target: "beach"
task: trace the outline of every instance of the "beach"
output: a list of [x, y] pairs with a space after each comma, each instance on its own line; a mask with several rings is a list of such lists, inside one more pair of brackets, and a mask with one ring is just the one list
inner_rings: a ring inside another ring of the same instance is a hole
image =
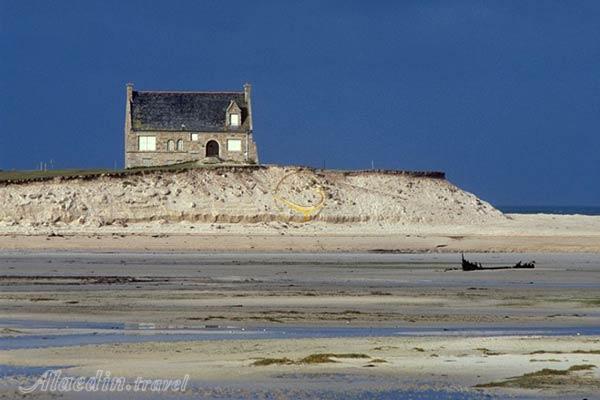
[[216, 223], [164, 223], [159, 221], [148, 223], [132, 223], [122, 226], [85, 227], [68, 224], [28, 227], [19, 225], [3, 226], [0, 230], [0, 248], [7, 250], [60, 250], [67, 249], [77, 251], [95, 250], [102, 251], [203, 251], [226, 252], [366, 252], [378, 250], [405, 252], [600, 252], [600, 216], [536, 214], [507, 214], [505, 218], [481, 224], [462, 223], [442, 224], [388, 223], [341, 223], [335, 224], [315, 221], [303, 222], [270, 222], [252, 224]]
[[[188, 373], [192, 387], [185, 395], [212, 398], [246, 397], [259, 393], [278, 393], [283, 398], [308, 398], [352, 393], [378, 398], [410, 393], [436, 398], [446, 394], [458, 398], [478, 398], [483, 395], [577, 398], [597, 392], [600, 357], [599, 255], [592, 253], [472, 253], [470, 258], [492, 267], [535, 259], [536, 270], [460, 271], [460, 255], [453, 253], [288, 253], [108, 252], [4, 251], [0, 256], [3, 289], [0, 298], [3, 313], [1, 358], [5, 369], [18, 372], [2, 380], [5, 396], [16, 394], [15, 385], [32, 381], [31, 369], [62, 365], [66, 374], [92, 376], [101, 368], [115, 375], [175, 378]], [[557, 377], [541, 375], [514, 381], [510, 379], [546, 369], [567, 371]]]
[[[486, 202], [446, 181], [441, 173], [393, 171], [333, 171], [295, 167], [263, 166], [252, 168], [185, 169], [180, 171], [134, 171], [88, 177], [77, 176], [5, 183], [0, 189], [0, 264], [0, 395], [11, 398], [23, 395], [18, 388], [33, 385], [51, 369], [70, 379], [107, 373], [127, 379], [175, 379], [190, 385], [174, 398], [312, 398], [419, 399], [537, 398], [592, 398], [599, 388], [600, 340], [600, 216], [539, 214], [503, 214]], [[94, 399], [94, 393], [39, 389], [26, 396]], [[157, 393], [111, 392], [111, 398], [161, 398]], [[466, 272], [461, 269], [461, 255], [492, 270]], [[536, 263], [533, 269], [496, 269], [521, 263]]]
[[1, 50], [0, 151], [0, 400], [349, 400], [600, 400], [600, 139], [599, 130], [600, 2], [545, 1], [252, 2], [160, 1], [0, 1]]

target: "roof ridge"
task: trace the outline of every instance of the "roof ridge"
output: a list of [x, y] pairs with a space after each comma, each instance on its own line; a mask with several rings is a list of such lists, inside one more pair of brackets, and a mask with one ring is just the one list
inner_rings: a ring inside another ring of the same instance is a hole
[[177, 94], [181, 93], [188, 94], [244, 94], [244, 92], [242, 91], [179, 91], [157, 90], [134, 90], [134, 92], [143, 93], [172, 93]]

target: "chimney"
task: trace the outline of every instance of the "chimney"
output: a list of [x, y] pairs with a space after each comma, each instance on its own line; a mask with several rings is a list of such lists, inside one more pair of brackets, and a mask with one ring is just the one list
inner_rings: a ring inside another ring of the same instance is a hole
[[248, 124], [250, 132], [254, 131], [253, 130], [252, 106], [251, 99], [251, 86], [249, 83], [245, 83], [243, 87], [244, 87], [244, 98], [247, 105], [248, 113], [247, 120], [248, 118]]
[[127, 86], [127, 101], [131, 101], [132, 97], [133, 87], [134, 86], [133, 83], [127, 83], [126, 88]]
[[128, 152], [135, 149], [135, 145], [131, 142], [135, 139], [132, 134], [131, 107], [133, 94], [133, 83], [127, 83], [126, 88], [126, 97], [125, 114], [125, 133], [124, 137], [125, 143], [124, 147], [125, 151], [125, 168], [130, 168], [131, 161], [128, 156]]
[[247, 83], [245, 83], [243, 87], [244, 87], [244, 90], [245, 102], [248, 103], [250, 102], [251, 90], [251, 84]]

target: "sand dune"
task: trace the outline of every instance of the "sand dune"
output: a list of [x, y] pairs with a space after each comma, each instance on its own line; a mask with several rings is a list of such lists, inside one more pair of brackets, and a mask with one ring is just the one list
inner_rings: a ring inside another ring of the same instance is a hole
[[406, 173], [319, 171], [305, 168], [272, 166], [267, 168], [245, 169], [224, 168], [210, 169], [193, 169], [175, 172], [162, 171], [128, 176], [102, 176], [95, 179], [61, 179], [23, 184], [6, 184], [0, 188], [0, 226], [22, 226], [27, 227], [72, 225], [97, 227], [154, 221], [169, 223], [185, 221], [190, 222], [254, 223], [263, 222], [301, 222], [309, 220], [333, 223], [356, 222], [417, 223], [461, 223], [470, 224], [501, 220], [505, 217], [489, 204], [462, 190], [443, 179]]
[[503, 214], [487, 203], [453, 185], [438, 174], [373, 171], [324, 171], [295, 167], [270, 166], [249, 168], [227, 167], [106, 175], [93, 178], [55, 178], [47, 181], [0, 184], [0, 247], [6, 249], [42, 249], [196, 251], [414, 251], [529, 251], [600, 252], [600, 216], [525, 215]]

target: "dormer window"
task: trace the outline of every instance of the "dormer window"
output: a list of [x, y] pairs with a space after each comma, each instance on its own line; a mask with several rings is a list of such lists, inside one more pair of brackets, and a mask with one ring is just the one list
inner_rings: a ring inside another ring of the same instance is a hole
[[241, 118], [242, 112], [241, 108], [237, 105], [235, 101], [231, 100], [226, 110], [226, 126], [234, 128], [239, 128], [241, 125]]
[[240, 115], [236, 113], [232, 113], [231, 115], [230, 113], [230, 126], [234, 127], [238, 127], [240, 124]]

